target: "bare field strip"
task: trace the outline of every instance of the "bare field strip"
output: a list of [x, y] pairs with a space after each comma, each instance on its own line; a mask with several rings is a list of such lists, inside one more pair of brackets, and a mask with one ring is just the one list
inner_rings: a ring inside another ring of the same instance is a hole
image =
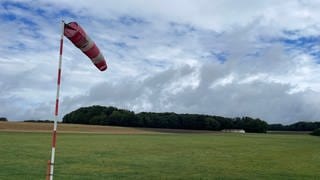
[[[129, 127], [107, 126], [91, 125], [69, 124], [65, 124], [59, 123], [58, 128], [58, 132], [67, 133], [92, 133], [115, 134], [148, 134], [171, 133], [219, 133], [214, 131], [194, 130], [171, 129], [148, 128], [137, 128]], [[53, 123], [42, 123], [20, 122], [0, 122], [0, 131], [29, 132], [51, 132], [53, 127]]]
[[[158, 132], [154, 132], [140, 129], [136, 128], [121, 127], [109, 126], [87, 125], [69, 124], [68, 124], [59, 124], [58, 127], [58, 131], [61, 132], [65, 133], [69, 132], [74, 133], [95, 133], [116, 134], [151, 134], [156, 133]], [[33, 132], [51, 132], [53, 127], [53, 123], [40, 123], [20, 122], [0, 122], [0, 131], [12, 131]]]

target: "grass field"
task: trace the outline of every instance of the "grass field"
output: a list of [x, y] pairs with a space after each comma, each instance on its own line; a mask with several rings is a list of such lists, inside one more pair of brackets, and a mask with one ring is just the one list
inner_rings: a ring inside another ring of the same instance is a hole
[[[141, 130], [137, 129], [132, 133], [104, 134], [67, 132], [58, 134], [55, 174], [55, 180], [75, 180], [81, 179], [85, 180], [108, 179], [236, 179], [320, 179], [320, 138], [307, 135], [245, 134], [236, 134], [214, 133], [209, 134], [189, 133], [137, 133]], [[2, 130], [0, 134], [0, 179], [4, 180], [31, 179], [29, 180], [45, 179], [46, 167], [47, 160], [50, 158], [51, 134], [46, 132], [17, 132]]]

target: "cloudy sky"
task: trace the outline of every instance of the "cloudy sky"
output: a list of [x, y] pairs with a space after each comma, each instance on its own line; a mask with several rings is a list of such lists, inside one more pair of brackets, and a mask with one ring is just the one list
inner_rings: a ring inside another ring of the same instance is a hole
[[172, 0], [168, 1], [158, 0], [114, 0], [107, 1], [89, 0], [49, 0], [45, 1], [35, 0], [0, 0], [0, 115], [11, 120], [40, 119], [53, 119], [59, 49], [60, 23], [63, 18], [66, 22], [75, 21], [81, 24], [98, 46], [107, 59], [108, 70], [104, 72], [97, 70], [88, 59], [65, 38], [62, 69], [61, 106], [60, 110], [61, 116], [82, 106], [99, 105], [114, 106], [139, 112], [144, 111], [211, 114], [231, 117], [242, 116], [249, 116], [262, 119], [270, 123], [282, 123], [286, 124], [298, 121], [320, 121], [320, 10], [320, 2], [316, 0], [290, 0], [286, 1], [272, 0], [261, 1], [251, 0], [234, 1], [230, 0]]

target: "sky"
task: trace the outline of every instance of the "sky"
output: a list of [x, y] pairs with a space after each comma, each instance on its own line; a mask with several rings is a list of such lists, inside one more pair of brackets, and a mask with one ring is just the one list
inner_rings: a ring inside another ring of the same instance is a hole
[[75, 21], [79, 23], [96, 43], [107, 60], [108, 70], [101, 72], [95, 68], [87, 57], [65, 38], [62, 65], [62, 75], [59, 120], [64, 115], [80, 107], [95, 105], [114, 106], [127, 109], [137, 113], [144, 111], [206, 114], [233, 117], [249, 116], [262, 119], [269, 123], [280, 123], [287, 124], [299, 121], [320, 121], [320, 49], [319, 44], [320, 36], [320, 1], [314, 0], [244, 0], [240, 1], [226, 0], [172, 0], [168, 1], [158, 0], [112, 0], [108, 1], [88, 0], [0, 0], [0, 116], [15, 121], [30, 119], [53, 119], [55, 99], [61, 28], [61, 20], [68, 22]]

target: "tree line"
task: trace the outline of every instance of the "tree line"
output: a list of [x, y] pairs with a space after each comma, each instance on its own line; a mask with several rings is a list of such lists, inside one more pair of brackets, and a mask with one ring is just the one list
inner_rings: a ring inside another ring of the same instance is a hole
[[24, 120], [24, 122], [28, 122], [39, 123], [52, 123], [55, 121], [51, 120]]
[[157, 113], [153, 112], [142, 112], [137, 114], [132, 111], [127, 110], [123, 109], [119, 109], [115, 107], [107, 107], [95, 105], [95, 106], [86, 107], [82, 107], [65, 115], [63, 118], [63, 123], [89, 124], [94, 125], [109, 125], [120, 126], [137, 127], [160, 128], [180, 129], [203, 130], [212, 130], [235, 129], [243, 129], [247, 132], [264, 133], [267, 131], [268, 125], [265, 121], [259, 119], [255, 119], [250, 117], [242, 117], [232, 118], [217, 116], [198, 114], [179, 114], [172, 112]]
[[3, 117], [0, 117], [0, 121], [8, 121], [7, 118]]
[[275, 131], [313, 131], [320, 128], [320, 122], [308, 122], [300, 121], [302, 122], [298, 122], [288, 125], [276, 124], [272, 124], [268, 125], [268, 130]]

